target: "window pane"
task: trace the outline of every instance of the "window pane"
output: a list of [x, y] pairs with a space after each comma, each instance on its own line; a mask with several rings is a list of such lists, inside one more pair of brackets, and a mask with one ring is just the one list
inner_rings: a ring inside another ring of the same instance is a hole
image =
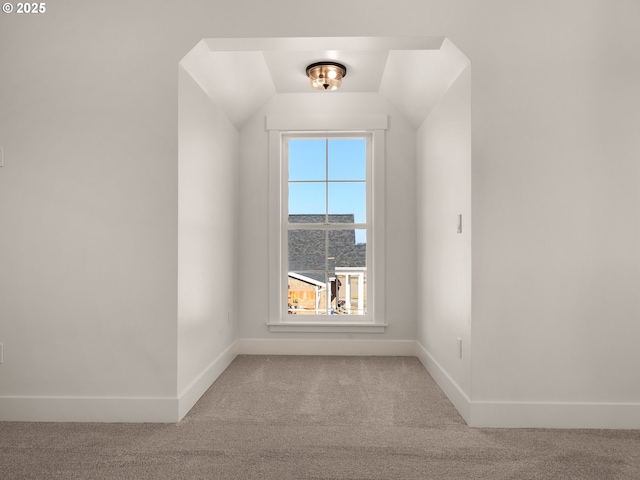
[[[299, 215], [320, 215], [324, 216], [326, 212], [326, 184], [323, 182], [308, 182], [303, 183], [289, 183], [288, 198], [288, 213]], [[324, 222], [324, 217], [321, 221]]]
[[289, 180], [326, 180], [326, 139], [289, 139], [288, 176]]
[[327, 314], [327, 301], [329, 288], [325, 272], [311, 272], [293, 271], [288, 273], [288, 294], [287, 305], [289, 314]]
[[367, 298], [366, 294], [367, 290], [367, 274], [365, 270], [364, 272], [343, 272], [337, 274], [338, 288], [333, 304], [334, 313], [342, 315], [364, 315], [367, 311]]
[[332, 139], [328, 141], [328, 149], [329, 155], [328, 166], [329, 180], [366, 180], [366, 139]]
[[335, 215], [340, 214], [344, 218], [336, 217], [332, 223], [366, 223], [366, 184], [363, 182], [339, 182], [341, 183], [330, 182], [328, 188], [329, 197], [328, 206], [330, 215]]
[[295, 229], [288, 232], [288, 271], [320, 271], [324, 272], [326, 269], [326, 232], [321, 230]]
[[331, 261], [328, 266], [333, 268], [337, 271], [341, 269], [361, 269], [366, 268], [366, 229], [346, 229], [344, 230], [328, 230], [328, 256]]

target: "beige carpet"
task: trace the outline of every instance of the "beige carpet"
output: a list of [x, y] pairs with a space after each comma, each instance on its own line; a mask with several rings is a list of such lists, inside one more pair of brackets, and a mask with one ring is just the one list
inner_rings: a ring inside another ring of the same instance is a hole
[[589, 480], [640, 479], [640, 431], [471, 429], [466, 425], [415, 357], [327, 357], [239, 356], [215, 383], [180, 424], [80, 424], [0, 423], [0, 479], [456, 479], [572, 479]]

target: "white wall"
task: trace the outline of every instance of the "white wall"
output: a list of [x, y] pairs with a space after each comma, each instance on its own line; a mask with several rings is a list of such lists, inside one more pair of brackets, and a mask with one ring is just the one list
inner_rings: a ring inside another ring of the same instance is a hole
[[[486, 35], [475, 34], [476, 44], [459, 45], [473, 61], [473, 233], [472, 392], [474, 401], [492, 404], [525, 402], [573, 405], [573, 411], [556, 414], [511, 417], [512, 424], [547, 426], [639, 426], [640, 388], [640, 353], [635, 340], [640, 334], [640, 248], [640, 137], [636, 134], [640, 119], [640, 64], [637, 51], [640, 35], [631, 18], [639, 18], [640, 6], [637, 2], [617, 2], [615, 8], [602, 2], [563, 2], [555, 8], [543, 3], [528, 11], [525, 19], [515, 8], [505, 8]], [[620, 418], [615, 407], [606, 413], [587, 410], [579, 414], [584, 403], [600, 407], [610, 403], [623, 410], [625, 403], [636, 404], [635, 417]], [[479, 409], [478, 424], [496, 421]]]
[[[417, 285], [418, 289], [417, 338], [422, 356], [430, 356], [424, 363], [436, 362], [429, 370], [438, 369], [450, 377], [467, 401], [471, 398], [471, 238], [471, 68], [467, 68], [458, 76], [418, 130], [417, 178]], [[462, 232], [458, 234], [458, 215], [462, 215]], [[462, 358], [459, 357], [458, 339], [462, 340]]]
[[[236, 291], [237, 279], [237, 246], [239, 133], [226, 117], [220, 108], [213, 103], [185, 69], [179, 68], [179, 147], [178, 176], [179, 180], [178, 213], [178, 372], [177, 387], [178, 395], [197, 399], [234, 356], [230, 351], [218, 365], [217, 359], [234, 343], [235, 319], [238, 313]], [[184, 411], [193, 405], [188, 401]]]
[[[473, 253], [472, 333], [473, 339], [472, 398], [487, 402], [571, 402], [602, 402], [640, 404], [640, 352], [635, 343], [640, 334], [640, 214], [640, 135], [640, 56], [639, 1], [580, 0], [524, 2], [505, 0], [401, 0], [397, 2], [358, 0], [343, 2], [338, 16], [334, 9], [318, 9], [307, 2], [230, 0], [182, 2], [109, 2], [65, 0], [41, 15], [0, 15], [0, 141], [5, 151], [5, 167], [0, 168], [0, 341], [5, 346], [5, 363], [0, 366], [0, 395], [114, 395], [171, 398], [177, 395], [177, 234], [178, 84], [176, 64], [201, 38], [212, 37], [299, 36], [446, 35], [472, 60], [472, 167]], [[260, 333], [262, 321], [247, 311], [243, 334]], [[241, 178], [243, 193], [260, 181]], [[245, 245], [241, 251], [260, 262]], [[397, 337], [409, 335], [408, 325]], [[403, 266], [411, 259], [398, 257]]]
[[[177, 82], [161, 78], [155, 85], [149, 75], [160, 64], [157, 53], [138, 44], [127, 27], [111, 31], [120, 15], [96, 3], [95, 8], [62, 2], [41, 16], [2, 15], [0, 19], [0, 145], [4, 146], [4, 167], [0, 168], [0, 343], [4, 343], [4, 362], [0, 367], [0, 419], [101, 419], [158, 418], [174, 407], [168, 399], [176, 395], [176, 354], [177, 158], [176, 111], [160, 100], [168, 83], [175, 104]], [[116, 399], [147, 399], [160, 407], [154, 412], [115, 411], [101, 416]], [[70, 398], [66, 408], [57, 409], [58, 397]], [[174, 78], [177, 63], [172, 61]]]
[[[241, 137], [240, 198], [240, 261], [239, 265], [240, 285], [240, 337], [254, 339], [303, 338], [405, 340], [415, 338], [415, 263], [412, 258], [415, 247], [415, 188], [413, 180], [415, 169], [415, 130], [378, 94], [352, 94], [337, 92], [329, 95], [305, 94], [278, 94], [244, 126]], [[312, 334], [274, 333], [268, 331], [268, 222], [268, 136], [265, 126], [265, 115], [301, 114], [306, 112], [338, 116], [345, 112], [352, 114], [389, 114], [390, 126], [386, 133], [386, 273], [387, 331], [383, 334]]]

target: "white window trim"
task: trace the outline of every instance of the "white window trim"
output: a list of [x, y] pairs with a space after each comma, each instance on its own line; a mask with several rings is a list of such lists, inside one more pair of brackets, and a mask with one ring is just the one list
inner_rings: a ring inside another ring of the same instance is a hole
[[[387, 327], [385, 315], [385, 256], [385, 133], [389, 118], [385, 115], [343, 115], [337, 118], [332, 116], [308, 116], [267, 116], [266, 125], [269, 135], [269, 319], [267, 323], [271, 332], [338, 332], [383, 333]], [[368, 181], [373, 191], [371, 202], [373, 214], [369, 218], [373, 238], [367, 240], [368, 257], [372, 259], [371, 268], [373, 275], [372, 295], [367, 300], [369, 314], [361, 321], [356, 321], [358, 316], [349, 316], [349, 322], [344, 322], [345, 316], [338, 316], [342, 321], [332, 320], [329, 314], [327, 320], [317, 321], [304, 321], [287, 318], [292, 316], [283, 311], [283, 268], [281, 258], [283, 239], [282, 219], [283, 211], [283, 168], [281, 156], [282, 135], [293, 133], [341, 134], [348, 132], [366, 132], [372, 135], [372, 171]]]

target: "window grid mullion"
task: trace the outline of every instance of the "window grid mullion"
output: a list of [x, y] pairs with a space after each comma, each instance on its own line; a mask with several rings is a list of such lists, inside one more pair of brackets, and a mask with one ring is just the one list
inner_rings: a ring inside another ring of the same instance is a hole
[[287, 230], [307, 229], [312, 230], [322, 230], [326, 229], [341, 230], [362, 229], [366, 229], [367, 227], [366, 223], [333, 223], [329, 224], [313, 223], [288, 223], [286, 227]]
[[[352, 180], [331, 180], [331, 183], [366, 183], [366, 180], [359, 180], [356, 179]], [[321, 183], [321, 181], [319, 180], [288, 180], [289, 183]]]
[[[331, 302], [330, 298], [331, 292], [329, 273], [329, 259], [328, 230], [325, 226], [324, 234], [325, 240], [325, 282], [328, 287], [325, 300], [325, 314], [328, 314]], [[329, 148], [329, 139], [325, 137], [325, 225], [329, 225], [329, 192], [328, 185], [329, 187], [328, 178]]]
[[325, 224], [329, 223], [328, 219], [329, 219], [329, 207], [328, 176], [329, 151], [328, 138], [326, 138], [325, 141]]
[[328, 314], [329, 312], [331, 301], [330, 297], [331, 295], [331, 286], [329, 275], [329, 258], [328, 253], [329, 249], [328, 242], [328, 231], [325, 227], [324, 235], [325, 233], [325, 273], [324, 271], [325, 279], [325, 284], [328, 286], [325, 301], [326, 305], [325, 306], [325, 314]]

